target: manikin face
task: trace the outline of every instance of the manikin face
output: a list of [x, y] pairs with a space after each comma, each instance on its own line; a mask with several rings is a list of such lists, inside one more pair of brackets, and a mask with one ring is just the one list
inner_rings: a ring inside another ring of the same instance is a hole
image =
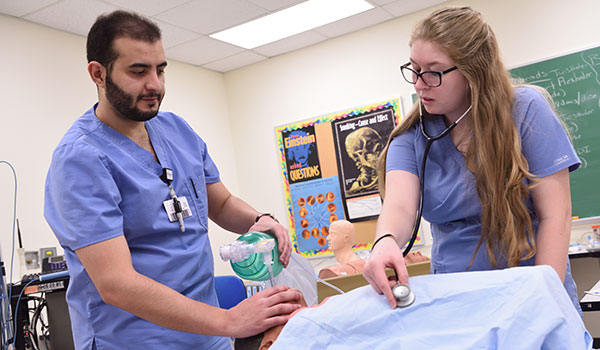
[[165, 58], [161, 42], [150, 43], [125, 37], [116, 39], [113, 45], [119, 56], [113, 63], [106, 77], [106, 83], [105, 96], [119, 116], [133, 121], [145, 121], [151, 119], [157, 114], [165, 92], [164, 77], [164, 70], [166, 66]]
[[[436, 87], [429, 87], [419, 78], [415, 85], [415, 89], [423, 106], [428, 113], [445, 115], [448, 120], [453, 121], [457, 119], [467, 110], [470, 105], [470, 92], [468, 83], [465, 77], [458, 69], [442, 76], [442, 82], [440, 86]], [[410, 61], [413, 69], [418, 72], [429, 71], [444, 71], [454, 66], [454, 62], [435, 44], [429, 41], [417, 40], [412, 43]]]
[[329, 248], [331, 251], [335, 251], [344, 246], [345, 242], [344, 237], [345, 239], [345, 235], [343, 233], [339, 232], [339, 228], [338, 230], [335, 225], [331, 225], [329, 230], [329, 234], [327, 237], [328, 244]]

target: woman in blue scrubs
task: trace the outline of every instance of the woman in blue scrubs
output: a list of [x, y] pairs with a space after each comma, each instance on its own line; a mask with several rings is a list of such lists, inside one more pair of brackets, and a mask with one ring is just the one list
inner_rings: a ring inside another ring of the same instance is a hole
[[[571, 224], [571, 203], [569, 185], [569, 172], [579, 168], [580, 162], [566, 134], [548, 101], [545, 91], [528, 86], [513, 87], [501, 59], [494, 33], [479, 12], [467, 7], [447, 7], [434, 12], [415, 27], [411, 37], [409, 62], [401, 67], [404, 78], [415, 87], [420, 101], [403, 122], [393, 132], [381, 159], [380, 180], [384, 203], [376, 228], [376, 244], [362, 274], [376, 291], [385, 295], [392, 307], [397, 305], [390, 288], [398, 282], [387, 280], [385, 268], [395, 268], [400, 283], [408, 283], [408, 275], [401, 249], [410, 239], [419, 200], [419, 178], [425, 176], [423, 216], [430, 223], [433, 239], [431, 273], [487, 270], [526, 265], [551, 265], [562, 281], [576, 308], [580, 310], [576, 290], [568, 262], [568, 248]], [[431, 144], [424, 175], [421, 168], [427, 142], [420, 129], [419, 120], [421, 115], [427, 133], [435, 137], [462, 117], [450, 134]]]

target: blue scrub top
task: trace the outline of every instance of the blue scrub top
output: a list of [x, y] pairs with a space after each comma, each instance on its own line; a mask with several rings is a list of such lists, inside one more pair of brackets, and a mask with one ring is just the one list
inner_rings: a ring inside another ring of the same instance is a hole
[[[145, 124], [160, 164], [156, 162], [153, 156], [130, 139], [97, 119], [94, 106], [78, 119], [68, 131], [55, 149], [46, 182], [45, 217], [64, 250], [71, 277], [67, 297], [76, 349], [92, 349], [93, 343], [97, 349], [231, 349], [230, 339], [174, 331], [149, 322], [116, 307], [104, 303], [86, 271], [75, 253], [78, 249], [122, 235], [126, 238], [131, 254], [133, 266], [136, 271], [191, 298], [218, 307], [213, 278], [214, 274], [213, 257], [209, 243], [206, 184], [220, 181], [218, 170], [208, 153], [206, 145], [184, 120], [172, 113], [160, 112]], [[163, 167], [172, 169], [174, 174], [173, 187], [178, 197], [186, 196], [193, 215], [184, 220], [186, 230], [182, 234], [177, 221], [170, 223], [162, 202], [170, 199], [168, 186], [159, 178]]]
[[[432, 273], [444, 273], [465, 271], [473, 256], [481, 235], [481, 203], [477, 193], [474, 174], [467, 167], [464, 156], [457, 150], [450, 137], [445, 137], [432, 143], [426, 166], [423, 217], [430, 223], [433, 239], [431, 269]], [[566, 168], [570, 171], [576, 170], [581, 164], [561, 124], [549, 105], [540, 93], [530, 87], [520, 87], [514, 90], [513, 116], [521, 141], [522, 151], [528, 162], [530, 172], [541, 178]], [[392, 140], [387, 156], [386, 171], [397, 170], [405, 170], [420, 177], [420, 165], [423, 158], [426, 141], [417, 124]], [[484, 242], [483, 242], [469, 271], [492, 269]], [[434, 136], [439, 134], [447, 127], [441, 116], [425, 117], [425, 127], [428, 133]], [[572, 278], [568, 263], [565, 286], [576, 307], [580, 311], [575, 284]], [[538, 219], [535, 212], [531, 196], [526, 204], [532, 213], [532, 221], [535, 233], [537, 234]], [[534, 265], [534, 258], [521, 262], [521, 265]]]

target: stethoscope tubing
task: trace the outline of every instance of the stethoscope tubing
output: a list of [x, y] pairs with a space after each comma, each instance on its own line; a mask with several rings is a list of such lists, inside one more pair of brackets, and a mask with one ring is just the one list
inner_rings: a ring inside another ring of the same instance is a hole
[[438, 135], [432, 136], [426, 132], [421, 108], [421, 102], [419, 99], [419, 114], [420, 112], [419, 120], [421, 133], [426, 138], [426, 143], [423, 158], [421, 162], [420, 182], [419, 191], [419, 202], [416, 214], [416, 219], [413, 228], [412, 234], [407, 246], [403, 252], [403, 256], [405, 256], [409, 253], [415, 242], [420, 226], [420, 222], [422, 217], [422, 213], [424, 198], [424, 191], [425, 171], [426, 163], [430, 148], [434, 141], [438, 140], [449, 134], [456, 126], [467, 114], [471, 110], [472, 106], [471, 106], [454, 122]]

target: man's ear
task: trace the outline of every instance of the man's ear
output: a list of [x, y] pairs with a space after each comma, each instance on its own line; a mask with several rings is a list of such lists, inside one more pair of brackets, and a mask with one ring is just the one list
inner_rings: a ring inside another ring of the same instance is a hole
[[100, 87], [104, 88], [105, 86], [107, 70], [106, 69], [102, 64], [96, 61], [91, 61], [88, 65], [88, 72], [93, 82], [100, 88]]

